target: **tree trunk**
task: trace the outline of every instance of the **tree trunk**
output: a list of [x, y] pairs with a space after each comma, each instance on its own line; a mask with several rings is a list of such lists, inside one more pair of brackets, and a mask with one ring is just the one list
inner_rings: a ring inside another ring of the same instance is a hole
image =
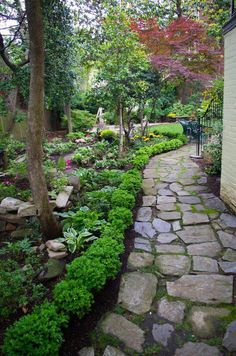
[[119, 105], [119, 152], [121, 156], [123, 152], [124, 137], [123, 136], [123, 107], [121, 103]]
[[142, 102], [139, 107], [139, 115], [141, 127], [141, 135], [144, 136], [145, 132], [144, 117], [144, 105]]
[[182, 7], [182, 0], [176, 0], [176, 10], [178, 18], [182, 17], [182, 12], [183, 14]]
[[27, 18], [28, 22], [30, 45], [30, 64], [31, 68], [29, 101], [28, 108], [28, 121], [27, 144], [28, 170], [33, 199], [36, 206], [38, 218], [39, 218], [42, 231], [46, 239], [51, 238], [58, 237], [60, 233], [59, 225], [50, 207], [48, 194], [45, 176], [43, 168], [43, 154], [42, 143], [44, 119], [44, 59], [43, 36], [43, 22], [41, 4], [40, 0], [25, 0]]
[[70, 134], [73, 130], [72, 124], [71, 111], [71, 105], [69, 104], [65, 104], [64, 109], [64, 111], [68, 121], [68, 131]]

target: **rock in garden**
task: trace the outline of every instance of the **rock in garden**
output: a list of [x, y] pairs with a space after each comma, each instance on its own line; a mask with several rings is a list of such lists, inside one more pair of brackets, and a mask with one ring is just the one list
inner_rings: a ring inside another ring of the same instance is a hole
[[117, 338], [125, 344], [129, 348], [141, 353], [143, 350], [142, 346], [145, 340], [144, 335], [144, 331], [134, 324], [123, 317], [123, 316], [111, 313], [102, 321], [101, 325], [101, 329], [104, 333], [109, 334]]
[[161, 317], [174, 323], [182, 323], [182, 322], [184, 318], [185, 304], [182, 302], [177, 301], [175, 302], [169, 302], [167, 299], [163, 298], [158, 304], [158, 315]]
[[183, 246], [176, 244], [177, 245], [163, 244], [161, 245], [156, 245], [156, 252], [158, 253], [162, 253], [169, 254], [167, 253], [176, 254], [181, 254], [185, 253], [185, 248]]
[[217, 232], [222, 244], [225, 248], [230, 248], [236, 250], [236, 236], [225, 232], [223, 231], [219, 231]]
[[182, 185], [181, 185], [178, 183], [172, 183], [171, 185], [170, 183], [170, 188], [173, 192], [177, 192], [182, 190], [183, 189]]
[[95, 356], [95, 351], [93, 347], [85, 347], [81, 349], [78, 353], [79, 356]]
[[224, 225], [228, 228], [236, 228], [236, 216], [230, 214], [224, 213], [222, 214], [221, 214], [220, 218]]
[[235, 251], [231, 249], [227, 249], [222, 258], [224, 260], [230, 262], [236, 262], [236, 251]]
[[158, 196], [157, 199], [157, 204], [165, 204], [174, 203], [176, 202], [176, 198], [171, 196]]
[[222, 355], [219, 350], [215, 347], [214, 346], [210, 346], [204, 343], [195, 343], [189, 342], [185, 344], [184, 345], [181, 349], [177, 349], [174, 356], [204, 356], [220, 356]]
[[169, 221], [181, 219], [181, 213], [177, 212], [162, 212], [157, 214], [160, 219]]
[[179, 208], [182, 212], [189, 211], [193, 210], [192, 209], [191, 204], [185, 204], [181, 203], [177, 205], [179, 206]]
[[153, 238], [156, 234], [156, 232], [153, 227], [151, 223], [149, 222], [135, 222], [134, 228], [135, 232], [140, 234], [142, 236], [148, 238]]
[[161, 344], [166, 347], [168, 345], [168, 341], [174, 331], [174, 327], [170, 324], [164, 324], [160, 325], [158, 324], [154, 324], [153, 326], [152, 333], [153, 337], [156, 342]]
[[180, 197], [184, 197], [189, 196], [192, 194], [190, 192], [183, 190], [179, 191], [178, 190], [177, 195]]
[[161, 204], [156, 206], [157, 210], [165, 212], [168, 211], [175, 211], [176, 209], [176, 205], [173, 203], [169, 203], [165, 204]]
[[206, 242], [212, 242], [216, 241], [216, 238], [213, 229], [208, 225], [202, 225], [200, 226], [187, 226], [181, 231], [177, 232], [177, 235], [187, 244], [201, 243]]
[[155, 230], [161, 233], [165, 233], [170, 232], [171, 228], [171, 227], [170, 223], [164, 221], [161, 219], [158, 218], [154, 219], [152, 224]]
[[24, 202], [18, 199], [13, 198], [9, 197], [4, 198], [1, 202], [1, 204], [0, 206], [5, 209], [9, 212], [17, 211], [20, 205], [24, 203]]
[[236, 262], [219, 262], [220, 267], [223, 271], [224, 273], [229, 274], [236, 274]]
[[184, 275], [179, 279], [173, 282], [167, 282], [167, 290], [169, 295], [172, 296], [187, 299], [198, 302], [209, 304], [214, 304], [225, 303], [230, 304], [232, 303], [233, 283], [233, 276], [225, 276], [214, 274], [216, 275]]
[[131, 252], [128, 259], [128, 267], [131, 269], [141, 268], [150, 266], [152, 265], [154, 260], [154, 256], [152, 254], [143, 252]]
[[80, 178], [78, 176], [74, 175], [70, 176], [68, 178], [69, 185], [74, 187], [74, 189], [78, 190], [76, 191], [80, 190], [81, 185], [80, 182]]
[[119, 294], [118, 301], [124, 308], [136, 314], [142, 314], [148, 312], [150, 309], [151, 305], [156, 293], [157, 283], [157, 278], [153, 274], [149, 273], [135, 272], [130, 272], [132, 273], [127, 273], [122, 276], [122, 280], [121, 282]]
[[188, 254], [194, 256], [202, 256], [213, 257], [217, 257], [221, 251], [221, 247], [219, 243], [217, 242], [211, 242], [209, 243], [193, 244], [188, 246], [187, 249]]
[[65, 251], [63, 251], [55, 252], [48, 249], [47, 250], [49, 258], [55, 259], [59, 260], [64, 258], [69, 254]]
[[217, 331], [219, 330], [220, 322], [221, 322], [220, 318], [228, 316], [230, 313], [230, 311], [226, 309], [222, 308], [216, 308], [201, 306], [194, 306], [191, 310], [188, 319], [192, 326], [192, 329], [195, 336], [202, 338], [211, 338], [215, 336], [217, 336]]
[[30, 237], [33, 233], [34, 232], [33, 229], [29, 228], [24, 228], [20, 227], [18, 228], [14, 231], [11, 234], [11, 239], [15, 240], [19, 240], [24, 238], [25, 237]]
[[159, 271], [164, 275], [181, 276], [187, 273], [189, 273], [191, 265], [191, 261], [188, 256], [178, 255], [161, 255], [156, 257], [155, 263], [158, 267]]
[[223, 340], [223, 345], [227, 350], [231, 352], [235, 352], [236, 350], [236, 321], [235, 319], [227, 328], [227, 330]]
[[197, 180], [198, 184], [201, 184], [199, 185], [203, 184], [207, 184], [207, 177], [202, 177]]
[[198, 272], [202, 272], [217, 273], [219, 272], [218, 265], [217, 261], [211, 258], [199, 256], [193, 256], [193, 271]]
[[142, 187], [143, 189], [146, 188], [153, 188], [155, 185], [154, 179], [153, 178], [149, 178], [147, 179], [143, 179], [142, 183]]
[[147, 222], [151, 220], [152, 216], [152, 209], [149, 207], [143, 207], [139, 209], [137, 215], [137, 221], [142, 222]]
[[5, 231], [6, 223], [5, 221], [0, 221], [0, 232], [1, 232]]
[[177, 234], [169, 233], [162, 233], [158, 235], [157, 240], [158, 243], [168, 244], [178, 239], [179, 238], [175, 235]]
[[49, 250], [51, 250], [55, 252], [61, 251], [65, 251], [66, 250], [66, 246], [62, 243], [59, 241], [55, 239], [53, 240], [49, 240], [46, 242], [46, 246], [47, 246]]
[[148, 207], [155, 206], [156, 202], [156, 196], [143, 196], [143, 204], [141, 204], [145, 207]]
[[213, 209], [218, 211], [222, 211], [222, 212], [226, 210], [226, 206], [225, 205], [219, 198], [215, 197], [216, 198], [209, 199], [205, 202], [205, 206], [208, 208]]
[[174, 196], [174, 194], [171, 190], [167, 189], [160, 189], [159, 191], [158, 189], [158, 194], [161, 196]]
[[151, 252], [152, 250], [151, 246], [150, 241], [147, 240], [142, 238], [135, 238], [134, 247], [135, 249], [142, 250], [147, 252]]
[[184, 197], [179, 197], [178, 199], [181, 203], [188, 204], [197, 204], [201, 203], [201, 202], [200, 198], [192, 196], [182, 196]]
[[[22, 204], [21, 204], [18, 210], [18, 216], [21, 217], [28, 217], [37, 215], [37, 213], [35, 205], [27, 202]], [[56, 206], [56, 202], [54, 201], [50, 201], [49, 203], [52, 210], [54, 210]]]
[[57, 197], [56, 202], [56, 206], [59, 208], [65, 208], [69, 200], [71, 194], [74, 188], [73, 186], [66, 186], [63, 191], [60, 192]]
[[60, 260], [53, 259], [49, 259], [45, 266], [46, 268], [46, 273], [41, 276], [40, 275], [40, 279], [52, 279], [62, 275], [64, 273], [65, 269], [65, 262]]
[[200, 224], [209, 222], [209, 218], [207, 214], [195, 213], [188, 212], [184, 212], [183, 215], [183, 225], [189, 225]]
[[103, 356], [125, 356], [125, 354], [123, 352], [112, 346], [108, 345], [105, 350]]
[[143, 173], [145, 179], [152, 178], [158, 178], [159, 175], [157, 169], [145, 169]]
[[179, 221], [175, 221], [171, 223], [173, 224], [172, 225], [173, 231], [177, 232], [178, 231], [182, 229], [182, 228]]

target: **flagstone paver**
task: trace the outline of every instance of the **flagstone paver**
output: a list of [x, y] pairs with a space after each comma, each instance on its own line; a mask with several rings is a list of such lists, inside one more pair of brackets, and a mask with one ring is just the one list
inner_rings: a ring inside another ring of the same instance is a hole
[[[113, 348], [108, 343], [104, 355], [121, 355], [126, 353], [124, 346], [137, 352], [139, 356], [146, 354], [144, 349], [161, 345], [161, 355], [190, 356], [215, 356], [226, 355], [228, 351], [235, 351], [235, 333], [236, 325], [232, 323], [224, 337], [221, 326], [221, 316], [228, 316], [229, 310], [221, 305], [233, 303], [233, 277], [236, 272], [236, 217], [227, 211], [225, 204], [211, 192], [207, 182], [207, 175], [188, 157], [193, 147], [185, 146], [178, 150], [159, 155], [152, 158], [143, 173], [143, 198], [134, 226], [135, 237], [134, 248], [128, 259], [127, 272], [122, 275], [118, 301], [122, 316], [115, 312], [107, 315], [99, 325], [103, 333], [112, 335], [122, 343], [121, 347]], [[213, 337], [221, 338], [223, 347], [209, 346], [204, 340]], [[188, 331], [184, 330], [184, 321], [192, 328]], [[188, 342], [194, 338], [199, 342]], [[153, 351], [153, 355], [159, 354]]]

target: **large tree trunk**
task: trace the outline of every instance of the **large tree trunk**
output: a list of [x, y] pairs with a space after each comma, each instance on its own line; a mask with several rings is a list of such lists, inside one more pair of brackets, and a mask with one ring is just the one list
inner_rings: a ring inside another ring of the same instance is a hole
[[182, 17], [183, 12], [182, 7], [182, 0], [176, 0], [176, 10], [178, 18]]
[[46, 239], [56, 237], [58, 237], [60, 232], [59, 225], [56, 220], [50, 207], [46, 181], [43, 169], [43, 157], [42, 142], [44, 119], [44, 57], [43, 34], [43, 22], [41, 4], [40, 0], [25, 0], [25, 1], [29, 32], [30, 48], [30, 62], [31, 68], [30, 87], [30, 91], [28, 109], [28, 125], [27, 142], [28, 170], [30, 183], [34, 202], [36, 206], [38, 217], [40, 221], [42, 231]]
[[123, 107], [121, 103], [119, 105], [119, 152], [121, 156], [123, 152], [124, 139], [123, 134], [124, 136], [123, 123]]

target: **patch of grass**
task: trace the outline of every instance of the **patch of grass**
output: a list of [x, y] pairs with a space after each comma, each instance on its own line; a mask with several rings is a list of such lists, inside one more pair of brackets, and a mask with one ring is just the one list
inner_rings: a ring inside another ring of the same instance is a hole
[[218, 213], [218, 211], [214, 209], [208, 208], [202, 210], [198, 210], [195, 205], [191, 205], [191, 209], [193, 213], [198, 213], [210, 215], [213, 214]]
[[158, 287], [158, 288], [155, 298], [156, 301], [160, 301], [162, 298], [167, 296], [167, 292], [165, 288], [166, 287]]
[[108, 345], [110, 345], [119, 348], [122, 344], [122, 342], [113, 336], [111, 335], [105, 334], [97, 330], [93, 330], [90, 334], [91, 343], [95, 349], [101, 352], [102, 355], [102, 353], [106, 347]]
[[222, 338], [218, 337], [214, 337], [208, 340], [206, 340], [206, 343], [211, 346], [221, 346], [222, 344]]
[[191, 324], [189, 322], [185, 321], [184, 322], [177, 324], [176, 325], [175, 329], [178, 331], [183, 330], [187, 332], [190, 332], [192, 329]]
[[147, 266], [140, 269], [142, 272], [155, 274], [157, 276], [161, 276], [160, 271], [159, 273], [159, 269], [157, 265], [150, 265], [152, 266]]
[[140, 325], [145, 319], [146, 318], [142, 315], [133, 315], [130, 319], [130, 321], [137, 325]]
[[188, 334], [186, 339], [187, 339], [188, 342], [197, 342], [198, 340], [196, 336], [192, 334]]
[[155, 345], [147, 347], [143, 352], [142, 355], [148, 356], [149, 355], [155, 355], [160, 353], [162, 348], [162, 346], [158, 344], [155, 344]]
[[125, 348], [124, 351], [124, 353], [130, 356], [136, 356], [140, 355], [140, 354], [133, 350], [129, 348]]
[[156, 130], [157, 129], [160, 133], [164, 132], [164, 133], [168, 132], [178, 134], [183, 134], [183, 126], [178, 123], [175, 123], [171, 124], [164, 124], [152, 126], [148, 128], [148, 132], [150, 133]]
[[114, 310], [113, 308], [113, 312], [119, 315], [123, 315], [127, 312], [126, 311], [123, 307], [119, 305], [115, 305]]

